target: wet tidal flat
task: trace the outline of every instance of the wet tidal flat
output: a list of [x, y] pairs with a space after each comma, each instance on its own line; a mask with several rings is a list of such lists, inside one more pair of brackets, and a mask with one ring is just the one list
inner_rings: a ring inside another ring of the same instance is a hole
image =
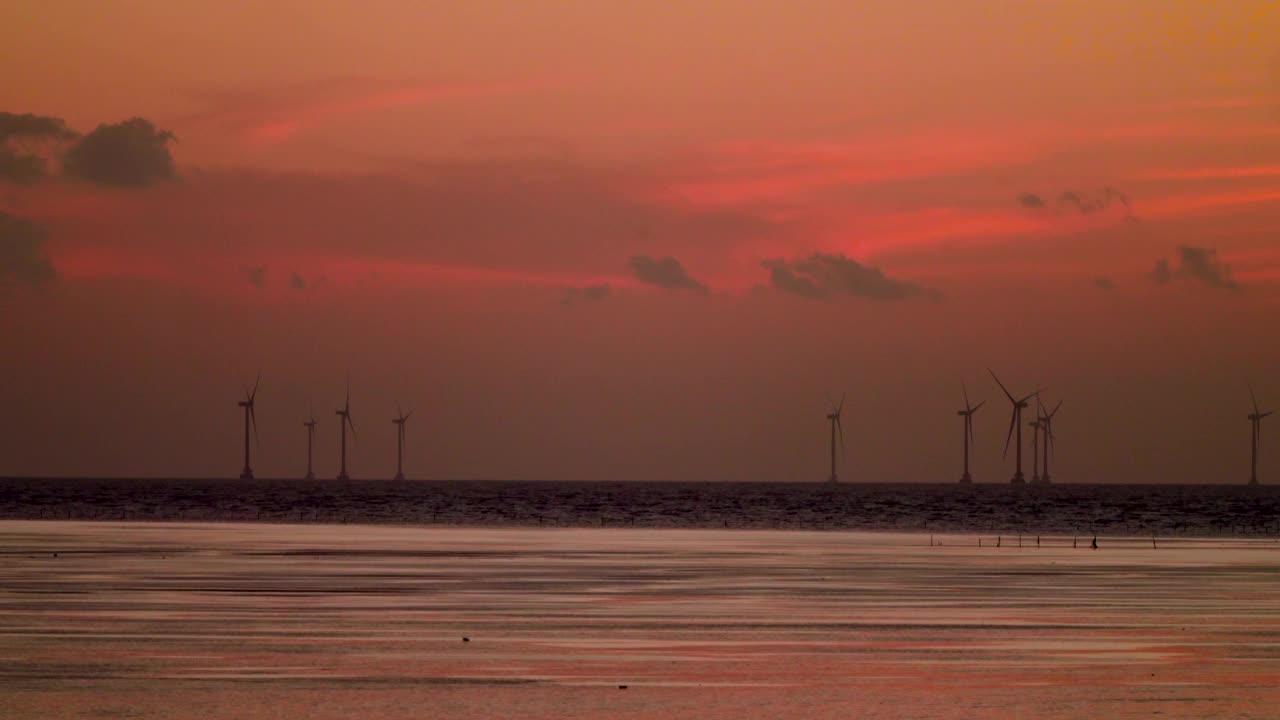
[[416, 527], [207, 523], [2, 521], [0, 533], [0, 716], [7, 718], [469, 718], [742, 717], [858, 718], [1270, 718], [1280, 706], [1280, 547], [1274, 539], [1197, 539], [1101, 538], [1098, 551], [1067, 537], [995, 536], [756, 530], [723, 530]]

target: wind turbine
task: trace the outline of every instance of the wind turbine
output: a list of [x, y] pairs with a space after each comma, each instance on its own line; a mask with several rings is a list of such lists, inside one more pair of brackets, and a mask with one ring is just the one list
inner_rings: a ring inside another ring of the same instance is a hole
[[313, 445], [317, 422], [312, 411], [309, 420], [304, 422], [303, 426], [307, 428], [307, 470], [305, 480], [314, 480], [313, 465], [312, 467]]
[[397, 426], [397, 472], [394, 479], [400, 481], [404, 480], [402, 468], [403, 450], [405, 438], [405, 423], [413, 414], [412, 409], [407, 415], [403, 413], [402, 409], [397, 404], [397, 417], [392, 419], [392, 423]]
[[836, 459], [836, 443], [837, 431], [839, 434], [841, 451], [843, 452], [844, 446], [843, 433], [841, 421], [841, 415], [845, 397], [843, 393], [839, 404], [833, 404], [831, 413], [826, 416], [830, 424], [831, 439], [830, 472], [829, 482], [834, 483], [838, 481]]
[[250, 427], [252, 426], [254, 441], [259, 444], [256, 424], [255, 405], [256, 394], [260, 380], [260, 373], [256, 378], [252, 389], [245, 388], [245, 400], [239, 402], [238, 406], [244, 408], [244, 466], [240, 478], [252, 480], [254, 476], [250, 461]]
[[1252, 426], [1251, 439], [1251, 475], [1249, 485], [1258, 485], [1257, 472], [1257, 467], [1258, 447], [1260, 440], [1260, 430], [1261, 420], [1273, 414], [1274, 410], [1265, 412], [1260, 411], [1255, 395], [1251, 386], [1249, 386], [1254, 412], [1248, 416]]
[[1044, 407], [1037, 402], [1041, 416], [1038, 420], [1041, 422], [1045, 445], [1043, 451], [1043, 471], [1040, 477], [1041, 483], [1050, 484], [1049, 461], [1050, 455], [1054, 454], [1056, 446], [1056, 438], [1052, 429], [1052, 421], [1064, 401], [1060, 400], [1051, 412], [1044, 413]]
[[1006, 441], [1004, 456], [1007, 457], [1009, 442], [1013, 438], [1015, 431], [1017, 436], [1016, 471], [1014, 477], [1010, 480], [1014, 484], [1025, 484], [1025, 478], [1022, 471], [1022, 432], [1021, 413], [1028, 405], [1028, 399], [1036, 397], [1041, 390], [1036, 391], [1020, 399], [1015, 399], [994, 373], [989, 369], [990, 373], [1011, 403], [1012, 407], [1011, 422]]
[[967, 393], [967, 388], [962, 381], [962, 389], [966, 408], [958, 411], [958, 415], [963, 416], [964, 438], [964, 471], [960, 483], [969, 485], [972, 481], [969, 469], [969, 460], [970, 450], [973, 443], [973, 414], [985, 404], [985, 400], [980, 402], [977, 406], [971, 406]]
[[346, 464], [346, 430], [349, 425], [354, 440], [356, 433], [350, 411], [350, 404], [349, 381], [348, 381], [346, 397], [344, 407], [336, 411], [336, 415], [340, 416], [341, 444], [341, 468], [337, 480], [349, 480]]
[[1040, 441], [1041, 431], [1044, 426], [1041, 418], [1038, 417], [1033, 421], [1026, 424], [1033, 429], [1033, 475], [1031, 481], [1034, 484], [1039, 484], [1041, 480], [1039, 472], [1040, 450]]

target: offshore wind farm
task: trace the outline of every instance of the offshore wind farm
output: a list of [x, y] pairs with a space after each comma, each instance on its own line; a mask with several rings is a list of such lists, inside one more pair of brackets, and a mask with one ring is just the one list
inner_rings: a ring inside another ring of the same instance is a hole
[[1280, 422], [1280, 130], [1280, 8], [1275, 0], [1137, 2], [968, 0], [571, 2], [561, 0], [192, 2], [7, 0], [0, 8], [0, 249], [0, 720], [536, 719], [541, 720], [1059, 720], [1280, 718]]

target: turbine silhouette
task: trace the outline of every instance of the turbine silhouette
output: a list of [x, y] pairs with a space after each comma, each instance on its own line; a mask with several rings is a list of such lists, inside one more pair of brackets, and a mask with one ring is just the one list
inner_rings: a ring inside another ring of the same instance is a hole
[[405, 442], [405, 423], [413, 414], [412, 410], [406, 415], [397, 403], [397, 417], [392, 419], [392, 423], [397, 426], [397, 472], [394, 480], [404, 480], [402, 458], [403, 460], [403, 450]]
[[965, 408], [956, 412], [963, 417], [963, 431], [964, 463], [963, 474], [960, 480], [961, 484], [971, 484], [972, 480], [969, 469], [969, 461], [970, 451], [973, 445], [973, 415], [985, 404], [985, 400], [980, 402], [977, 406], [971, 406], [967, 393], [967, 388], [962, 381], [962, 391], [965, 403]]
[[1043, 471], [1040, 475], [1040, 483], [1045, 484], [1050, 484], [1049, 460], [1051, 455], [1056, 455], [1056, 437], [1053, 432], [1052, 422], [1062, 405], [1063, 401], [1059, 401], [1052, 411], [1045, 413], [1044, 408], [1037, 397], [1038, 411], [1040, 415], [1039, 420], [1041, 424], [1041, 432], [1044, 439], [1044, 445], [1042, 452]]
[[1260, 432], [1261, 420], [1273, 414], [1274, 411], [1262, 412], [1259, 407], [1251, 384], [1249, 388], [1254, 412], [1247, 417], [1251, 423], [1251, 473], [1249, 485], [1258, 485], [1257, 470], [1257, 463], [1260, 438]]
[[1016, 471], [1010, 483], [1022, 485], [1026, 482], [1022, 470], [1022, 425], [1021, 420], [1022, 410], [1028, 407], [1028, 401], [1033, 397], [1037, 397], [1042, 388], [1020, 399], [1016, 400], [990, 368], [989, 372], [995, 380], [1010, 402], [1012, 407], [1011, 420], [1003, 456], [1007, 457], [1010, 440], [1014, 437], [1015, 431], [1017, 440], [1016, 465]]
[[[1034, 484], [1040, 484], [1041, 480], [1039, 472], [1040, 450], [1040, 443], [1041, 431], [1044, 427], [1041, 418], [1037, 416], [1037, 418], [1027, 424], [1033, 431], [1032, 445], [1033, 451], [1033, 475], [1031, 481]], [[1037, 397], [1037, 405], [1039, 408], [1039, 401]]]
[[239, 402], [238, 406], [244, 408], [244, 465], [240, 478], [253, 480], [254, 476], [251, 466], [250, 449], [250, 431], [251, 425], [255, 443], [260, 446], [257, 430], [255, 408], [256, 394], [260, 380], [259, 372], [252, 389], [246, 388], [245, 393], [245, 400]]
[[349, 480], [346, 461], [347, 457], [347, 451], [346, 432], [349, 425], [353, 439], [357, 438], [350, 410], [350, 403], [349, 380], [348, 381], [345, 402], [343, 408], [336, 411], [336, 413], [340, 418], [341, 444], [341, 467], [337, 480]]
[[317, 423], [312, 409], [309, 420], [304, 422], [303, 425], [307, 430], [307, 470], [305, 480], [314, 480], [312, 460], [313, 454], [313, 445]]
[[844, 450], [844, 442], [841, 417], [845, 397], [843, 393], [840, 402], [832, 405], [832, 412], [827, 415], [830, 426], [831, 438], [830, 463], [830, 471], [829, 482], [838, 482], [836, 455], [836, 443], [837, 431], [839, 434], [841, 454]]

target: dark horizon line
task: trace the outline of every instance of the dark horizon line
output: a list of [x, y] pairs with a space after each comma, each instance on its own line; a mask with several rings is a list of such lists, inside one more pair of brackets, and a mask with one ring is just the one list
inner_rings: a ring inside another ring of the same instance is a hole
[[393, 477], [353, 477], [346, 480], [328, 476], [311, 478], [296, 476], [242, 478], [231, 475], [224, 476], [114, 475], [101, 476], [81, 475], [51, 476], [0, 475], [0, 482], [29, 481], [176, 481], [211, 482], [364, 482], [455, 483], [600, 483], [627, 484], [750, 484], [754, 485], [775, 484], [837, 486], [953, 486], [961, 488], [976, 486], [993, 487], [1011, 487], [1036, 491], [1043, 488], [1108, 486], [1157, 487], [1269, 487], [1266, 483], [1251, 485], [1247, 482], [1056, 482], [1048, 484], [1018, 484], [1007, 481], [961, 483], [953, 480], [943, 481], [900, 480], [890, 481], [842, 481], [834, 483], [827, 480], [628, 480], [593, 479], [520, 479], [485, 477], [461, 478], [418, 478], [408, 477], [398, 480]]

